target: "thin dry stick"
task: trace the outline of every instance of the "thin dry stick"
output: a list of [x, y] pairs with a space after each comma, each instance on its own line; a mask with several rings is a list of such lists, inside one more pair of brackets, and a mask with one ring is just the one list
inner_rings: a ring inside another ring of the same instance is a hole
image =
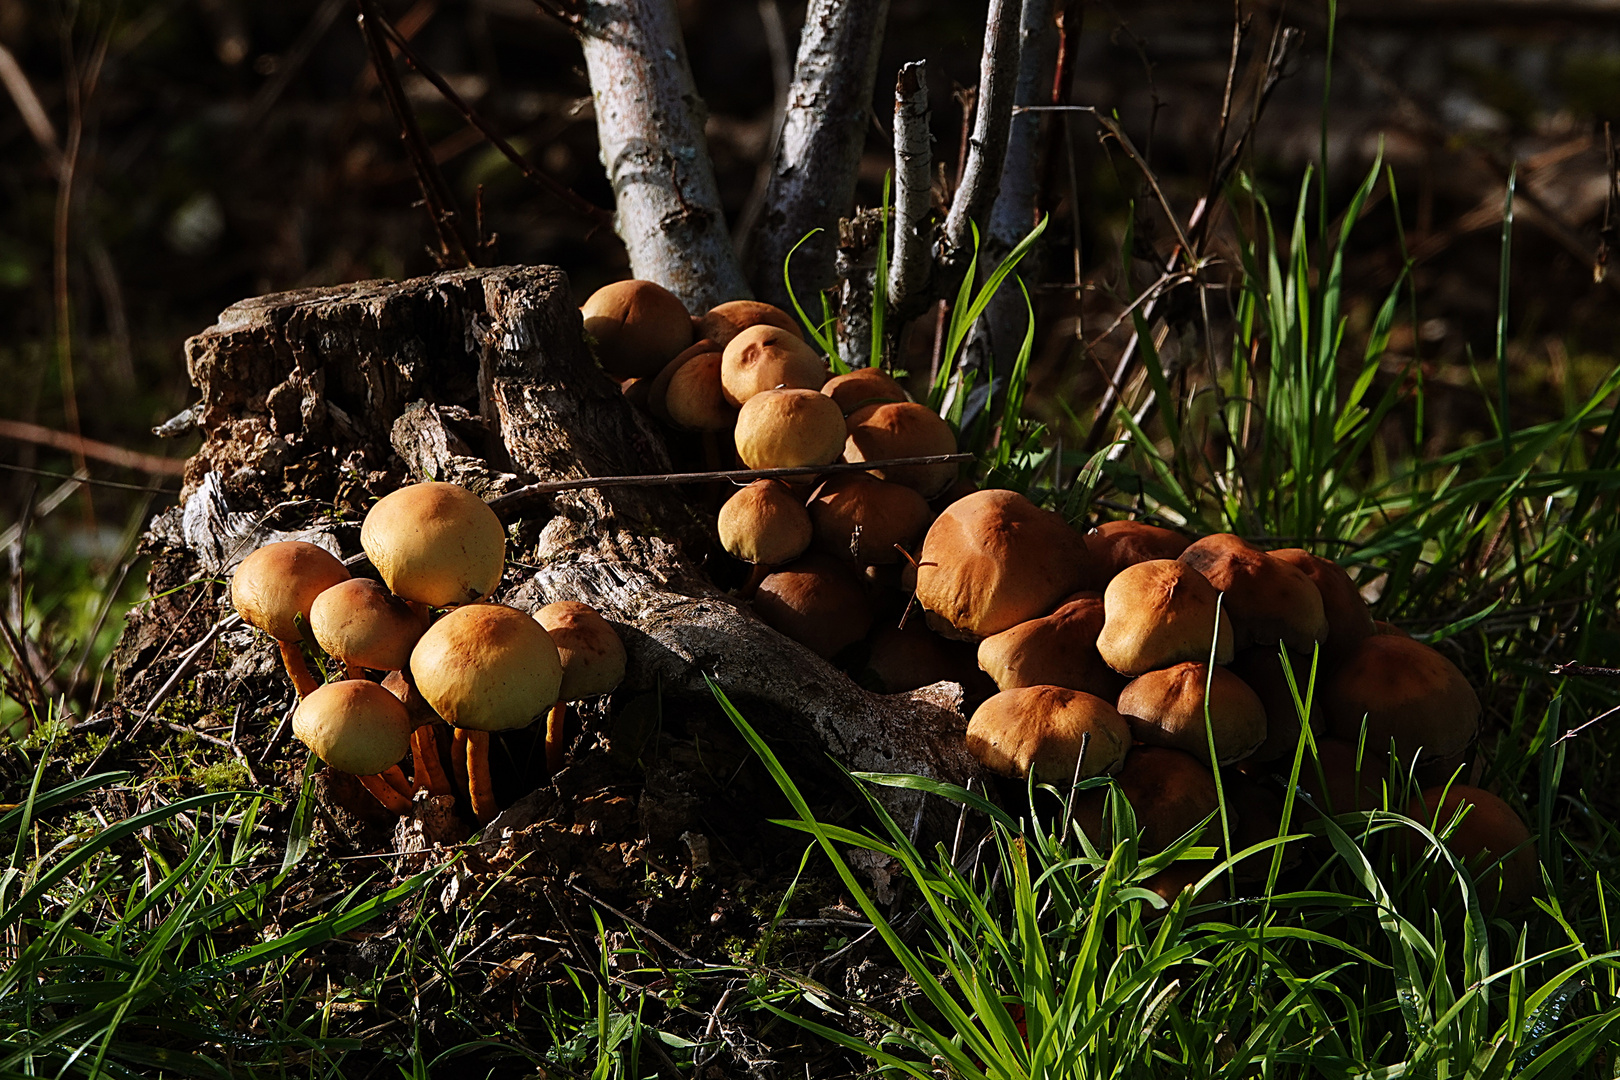
[[462, 116], [465, 121], [493, 144], [525, 177], [569, 208], [591, 220], [598, 227], [611, 227], [614, 219], [612, 213], [590, 202], [553, 178], [540, 171], [484, 120], [482, 116], [462, 99], [437, 71], [423, 61], [411, 48], [405, 37], [383, 15], [373, 16], [382, 30], [408, 64], [428, 81]]
[[76, 465], [82, 473], [84, 459], [90, 458], [156, 475], [180, 475], [184, 473], [185, 459], [166, 458], [130, 450], [112, 444], [85, 438], [70, 432], [63, 432], [35, 424], [19, 421], [0, 419], [0, 440], [12, 440], [42, 445], [69, 452], [82, 464]]
[[802, 476], [808, 473], [824, 474], [863, 471], [899, 466], [957, 463], [973, 460], [973, 454], [957, 453], [861, 462], [838, 462], [826, 465], [713, 471], [704, 472], [593, 477], [543, 482], [524, 486], [491, 499], [488, 504], [498, 512], [523, 502], [534, 496], [574, 490], [635, 486], [643, 487], [668, 486], [724, 480], [748, 480]]

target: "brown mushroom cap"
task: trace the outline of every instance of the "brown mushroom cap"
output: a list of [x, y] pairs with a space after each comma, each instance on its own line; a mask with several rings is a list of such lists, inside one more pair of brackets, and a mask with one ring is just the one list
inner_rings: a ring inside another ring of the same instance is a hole
[[793, 388], [763, 391], [750, 397], [739, 412], [735, 432], [736, 450], [749, 469], [825, 465], [837, 460], [842, 448], [843, 417], [835, 402], [813, 390]]
[[1170, 560], [1152, 560], [1127, 567], [1110, 581], [1104, 593], [1105, 623], [1097, 643], [1100, 656], [1117, 671], [1133, 676], [1188, 660], [1208, 660], [1213, 639], [1216, 663], [1230, 662], [1234, 654], [1231, 625], [1226, 612], [1221, 610], [1217, 621], [1217, 591], [1200, 573], [1182, 563]]
[[1410, 638], [1411, 636], [1409, 632], [1393, 623], [1382, 620], [1374, 620], [1374, 634]]
[[[1251, 846], [1276, 839], [1280, 834], [1284, 807], [1282, 799], [1269, 788], [1234, 769], [1222, 773], [1223, 791], [1228, 807], [1238, 823], [1232, 834], [1231, 854], [1236, 854]], [[1240, 882], [1264, 881], [1268, 876], [1276, 848], [1271, 846], [1235, 863], [1233, 876]], [[1295, 841], [1283, 845], [1281, 869], [1286, 870], [1298, 865], [1303, 857], [1301, 842]], [[1301, 815], [1296, 809], [1293, 820], [1295, 832]]]
[[874, 478], [861, 472], [831, 476], [818, 490], [808, 507], [818, 549], [835, 557], [865, 565], [883, 565], [898, 562], [901, 557], [896, 545], [908, 551], [915, 551], [934, 516], [925, 499], [913, 489]]
[[1218, 764], [1225, 765], [1245, 758], [1261, 744], [1266, 734], [1266, 715], [1259, 697], [1244, 682], [1225, 668], [1196, 660], [1140, 675], [1121, 691], [1118, 707], [1130, 725], [1133, 736], [1142, 743], [1179, 748], [1201, 759], [1207, 759], [1210, 731]]
[[822, 554], [812, 553], [765, 577], [753, 600], [754, 610], [765, 623], [827, 659], [864, 637], [872, 623], [872, 606], [859, 576], [845, 564]]
[[827, 368], [811, 347], [795, 334], [773, 326], [757, 325], [740, 331], [724, 348], [721, 371], [723, 393], [728, 402], [739, 407], [760, 392], [780, 388], [792, 388], [819, 391], [828, 378]]
[[447, 613], [429, 628], [412, 652], [410, 669], [419, 690], [431, 707], [453, 726], [489, 732], [524, 727], [545, 714], [557, 702], [562, 673], [558, 649], [545, 629], [526, 612], [496, 604], [469, 604]]
[[1089, 693], [1113, 703], [1128, 681], [1105, 663], [1095, 646], [1104, 622], [1103, 600], [1100, 593], [1079, 593], [1070, 597], [1049, 615], [1027, 621], [983, 639], [977, 649], [978, 666], [991, 676], [1000, 690], [1037, 685], [1057, 685]]
[[691, 357], [674, 372], [666, 388], [664, 400], [667, 415], [675, 426], [689, 430], [720, 432], [729, 430], [735, 425], [738, 410], [725, 400], [720, 383], [722, 356], [718, 351], [708, 351]]
[[966, 737], [967, 748], [979, 762], [1000, 775], [1024, 780], [1033, 772], [1038, 780], [1050, 783], [1067, 783], [1077, 775], [1081, 779], [1118, 771], [1130, 746], [1129, 728], [1111, 704], [1091, 694], [1056, 686], [1031, 686], [998, 692], [982, 703], [969, 720]]
[[[1114, 779], [1131, 805], [1137, 820], [1139, 852], [1147, 854], [1163, 850], [1220, 808], [1214, 774], [1198, 760], [1183, 751], [1166, 747], [1136, 746], [1127, 754], [1124, 765]], [[1107, 790], [1098, 789], [1082, 792], [1075, 802], [1075, 819], [1095, 844], [1100, 842]]]
[[1091, 572], [1084, 539], [1057, 514], [1040, 509], [1023, 496], [1007, 490], [993, 489], [970, 494], [948, 507], [931, 526], [923, 542], [916, 575], [916, 594], [932, 628], [948, 637], [976, 641], [1047, 613], [1063, 598], [1079, 590]]
[[562, 676], [558, 700], [573, 701], [610, 692], [622, 682], [628, 657], [622, 641], [610, 623], [593, 608], [577, 601], [557, 601], [537, 609], [532, 616], [548, 633], [557, 649], [562, 667]]
[[699, 319], [697, 329], [700, 336], [712, 339], [722, 348], [743, 331], [755, 326], [767, 326], [781, 329], [802, 340], [803, 335], [796, 321], [785, 311], [771, 304], [752, 300], [736, 300], [723, 303], [711, 309]]
[[1306, 575], [1316, 587], [1322, 600], [1327, 627], [1324, 651], [1336, 659], [1346, 656], [1375, 631], [1370, 610], [1347, 571], [1336, 563], [1298, 548], [1269, 551], [1272, 558], [1281, 560], [1294, 566]]
[[[1528, 827], [1510, 806], [1489, 791], [1461, 784], [1428, 788], [1406, 808], [1408, 815], [1441, 834], [1465, 805], [1468, 810], [1444, 843], [1469, 868], [1478, 889], [1482, 908], [1488, 913], [1500, 904], [1510, 909], [1526, 904], [1541, 884], [1539, 861]], [[1423, 841], [1413, 838], [1414, 847], [1426, 846]]]
[[1316, 763], [1312, 762], [1308, 754], [1302, 764], [1299, 780], [1300, 786], [1324, 811], [1339, 814], [1377, 809], [1383, 805], [1383, 791], [1388, 762], [1387, 756], [1369, 745], [1357, 766], [1357, 745], [1341, 739], [1325, 737], [1316, 740]]
[[1309, 653], [1315, 643], [1325, 640], [1328, 628], [1321, 596], [1309, 578], [1295, 566], [1258, 549], [1233, 534], [1217, 534], [1196, 541], [1185, 549], [1177, 560], [1198, 570], [1217, 590], [1226, 594], [1223, 606], [1231, 618], [1237, 646], [1270, 644], [1280, 640], [1294, 650]]
[[1326, 701], [1331, 735], [1350, 741], [1357, 741], [1365, 716], [1368, 745], [1382, 752], [1393, 740], [1398, 754], [1405, 762], [1426, 761], [1456, 754], [1471, 744], [1477, 734], [1481, 709], [1479, 699], [1458, 668], [1441, 653], [1413, 639], [1376, 634], [1363, 640], [1344, 662], [1331, 681]]
[[1101, 523], [1087, 536], [1087, 545], [1098, 568], [1098, 585], [1099, 589], [1126, 567], [1150, 560], [1175, 559], [1190, 545], [1191, 539], [1169, 529], [1134, 520], [1120, 520]]
[[610, 284], [596, 291], [581, 308], [585, 330], [595, 342], [594, 353], [604, 370], [623, 378], [656, 376], [663, 366], [689, 346], [694, 339], [691, 319], [682, 302], [667, 290], [651, 281], [627, 280]]
[[721, 544], [730, 555], [743, 561], [760, 565], [776, 565], [793, 560], [808, 550], [813, 536], [811, 518], [804, 505], [787, 484], [775, 479], [760, 479], [735, 491], [722, 506], [718, 515], [718, 528]]
[[443, 723], [443, 718], [438, 715], [426, 701], [403, 670], [390, 671], [379, 684], [400, 700], [405, 705], [412, 731], [436, 723]]
[[411, 727], [406, 708], [394, 694], [369, 680], [355, 679], [328, 683], [318, 688], [301, 701], [293, 716], [293, 734], [334, 770], [368, 777], [382, 772], [403, 758], [409, 750]]
[[482, 499], [456, 484], [427, 482], [402, 487], [379, 500], [366, 515], [361, 529], [361, 546], [391, 592], [406, 599], [439, 607], [478, 601], [492, 594], [499, 585], [504, 568], [505, 531], [496, 515]]
[[965, 683], [977, 674], [973, 669], [971, 647], [961, 642], [947, 640], [929, 630], [918, 620], [912, 619], [904, 626], [885, 625], [872, 635], [866, 668], [884, 693], [900, 693], [943, 681]]
[[821, 392], [833, 398], [847, 416], [873, 404], [905, 402], [909, 400], [904, 390], [897, 381], [879, 368], [866, 367], [856, 369], [829, 379], [821, 388]]
[[666, 401], [669, 384], [673, 377], [689, 360], [707, 353], [719, 353], [720, 347], [710, 339], [701, 339], [670, 360], [651, 380], [642, 380], [647, 386], [646, 406], [660, 421], [671, 422]]
[[[1300, 732], [1299, 719], [1299, 704], [1295, 702], [1277, 647], [1262, 645], [1239, 651], [1230, 669], [1253, 690], [1264, 707], [1267, 722], [1265, 739], [1247, 760], [1261, 762], [1292, 756], [1297, 746]], [[1311, 660], [1290, 652], [1289, 657], [1301, 703], [1309, 699], [1309, 716], [1313, 733], [1324, 729], [1323, 700], [1327, 693], [1327, 677], [1325, 668], [1319, 668], [1314, 695], [1310, 685]]]
[[303, 541], [282, 541], [261, 546], [241, 561], [233, 573], [231, 583], [232, 605], [244, 621], [279, 641], [296, 643], [301, 637], [295, 617], [309, 619], [312, 606], [320, 593], [350, 578], [350, 573], [341, 561], [323, 548]]
[[[924, 405], [903, 401], [866, 406], [851, 414], [847, 421], [848, 438], [842, 451], [845, 461], [862, 462], [957, 453], [956, 435], [945, 420]], [[956, 478], [960, 468], [955, 464], [899, 466], [872, 471], [879, 478], [912, 487], [930, 499], [942, 493]]]
[[427, 615], [371, 579], [351, 578], [326, 590], [317, 597], [310, 611], [310, 625], [317, 642], [329, 655], [353, 666], [384, 671], [401, 671], [408, 663], [412, 649], [430, 623]]

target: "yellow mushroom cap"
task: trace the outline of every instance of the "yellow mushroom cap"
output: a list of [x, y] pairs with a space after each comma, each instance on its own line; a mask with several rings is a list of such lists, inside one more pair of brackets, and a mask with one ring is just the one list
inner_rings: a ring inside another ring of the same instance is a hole
[[1127, 567], [1110, 581], [1104, 593], [1105, 622], [1097, 644], [1103, 659], [1118, 672], [1133, 676], [1188, 660], [1208, 660], [1213, 639], [1216, 663], [1227, 663], [1235, 656], [1231, 624], [1227, 612], [1218, 609], [1218, 592], [1197, 570], [1175, 560], [1150, 560]]
[[740, 333], [750, 327], [763, 325], [781, 329], [802, 340], [803, 335], [794, 319], [782, 309], [768, 303], [750, 300], [737, 300], [723, 303], [711, 309], [698, 321], [698, 333], [703, 337], [712, 339], [722, 348]]
[[665, 389], [664, 407], [671, 422], [680, 428], [701, 431], [728, 431], [736, 424], [738, 410], [725, 400], [720, 381], [722, 354], [718, 351], [709, 351], [691, 356], [673, 373]]
[[403, 487], [381, 499], [370, 509], [362, 525], [361, 544], [389, 590], [402, 598], [438, 607], [469, 603], [489, 597], [499, 585], [504, 568], [505, 532], [498, 518], [482, 499], [457, 485], [441, 482], [426, 482]]
[[294, 617], [309, 619], [312, 606], [322, 592], [350, 578], [350, 573], [336, 557], [317, 545], [301, 541], [283, 541], [262, 546], [242, 560], [232, 575], [231, 592], [233, 606], [244, 621], [280, 641], [298, 641], [301, 636]]
[[774, 326], [756, 325], [740, 331], [724, 348], [721, 372], [723, 392], [727, 402], [740, 407], [759, 392], [781, 388], [794, 388], [818, 391], [828, 379], [826, 367], [815, 351], [795, 334]]
[[607, 620], [592, 607], [576, 601], [557, 601], [537, 609], [532, 616], [549, 634], [557, 648], [563, 672], [559, 695], [560, 701], [574, 701], [607, 693], [617, 687], [626, 672], [627, 655], [622, 640]]
[[798, 388], [764, 390], [750, 397], [738, 414], [735, 436], [736, 449], [742, 461], [751, 469], [824, 465], [837, 460], [843, 448], [844, 417], [833, 400], [813, 390]]
[[358, 667], [384, 671], [400, 671], [408, 664], [412, 648], [430, 623], [426, 615], [370, 578], [351, 578], [322, 592], [312, 605], [309, 621], [317, 643], [331, 656]]
[[[1130, 730], [1115, 707], [1097, 696], [1057, 686], [1031, 686], [1002, 691], [982, 702], [969, 721], [966, 736], [967, 749], [986, 767], [1001, 775], [1022, 779], [1034, 773], [1037, 779], [1050, 783], [1066, 783], [1077, 775], [1082, 779], [1119, 770], [1130, 746]], [[1086, 756], [1080, 758], [1083, 742]]]
[[380, 773], [402, 759], [409, 750], [411, 723], [405, 706], [393, 693], [366, 679], [336, 681], [319, 687], [301, 701], [292, 717], [295, 736], [332, 768], [363, 777]]
[[1104, 622], [1103, 600], [1100, 593], [1082, 593], [1071, 596], [1051, 614], [1023, 622], [980, 641], [977, 651], [978, 666], [1003, 690], [1036, 685], [1058, 685], [1092, 694], [1115, 703], [1127, 680], [1107, 665], [1095, 647]]
[[1008, 490], [990, 489], [967, 495], [944, 510], [930, 528], [922, 544], [916, 575], [916, 594], [932, 628], [947, 636], [976, 641], [1047, 613], [1065, 597], [1077, 592], [1091, 573], [1084, 538], [1057, 514], [1040, 509], [1023, 496]]
[[[844, 459], [853, 463], [957, 453], [957, 440], [948, 423], [924, 405], [904, 401], [865, 406], [848, 417]], [[957, 477], [959, 466], [951, 463], [898, 466], [873, 471], [878, 478], [913, 487], [929, 500], [945, 491]]]
[[694, 341], [691, 319], [680, 299], [652, 281], [627, 280], [610, 284], [596, 291], [581, 308], [585, 331], [595, 340], [595, 353], [604, 370], [619, 377], [650, 377]]
[[804, 505], [787, 484], [775, 479], [760, 479], [735, 491], [722, 506], [718, 515], [718, 530], [721, 544], [729, 554], [745, 562], [771, 566], [791, 561], [804, 553], [812, 542], [812, 520]]
[[413, 651], [410, 668], [420, 693], [434, 710], [453, 726], [490, 732], [524, 727], [543, 715], [557, 702], [563, 673], [558, 649], [547, 631], [527, 613], [497, 604], [469, 604], [445, 614], [425, 633]]

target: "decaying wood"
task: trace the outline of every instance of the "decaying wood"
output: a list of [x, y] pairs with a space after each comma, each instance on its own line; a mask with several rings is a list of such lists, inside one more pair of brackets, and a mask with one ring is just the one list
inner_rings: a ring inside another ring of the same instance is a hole
[[[358, 551], [358, 521], [368, 502], [414, 475], [453, 479], [490, 498], [529, 483], [670, 469], [659, 431], [592, 362], [582, 342], [580, 319], [562, 274], [551, 267], [453, 271], [402, 283], [372, 283], [267, 296], [236, 305], [186, 347], [192, 375], [202, 394], [202, 448], [188, 464], [183, 504], [156, 522], [148, 545], [158, 551], [158, 574], [221, 574], [259, 540], [297, 535], [350, 555]], [[660, 690], [666, 702], [712, 700], [704, 676], [712, 678], [766, 735], [815, 760], [823, 750], [853, 770], [918, 773], [962, 782], [981, 773], [962, 746], [961, 688], [947, 683], [900, 695], [872, 695], [805, 648], [773, 631], [711, 583], [698, 561], [713, 543], [713, 522], [676, 488], [631, 486], [558, 491], [514, 526], [513, 564], [501, 598], [526, 609], [566, 597], [590, 603], [621, 627], [630, 658], [623, 693]], [[178, 610], [158, 602], [144, 610], [129, 633], [140, 639], [143, 620], [165, 622]], [[920, 804], [898, 792], [893, 801], [909, 815]], [[954, 818], [941, 804], [935, 826], [945, 829]], [[244, 639], [244, 654], [269, 647]]]

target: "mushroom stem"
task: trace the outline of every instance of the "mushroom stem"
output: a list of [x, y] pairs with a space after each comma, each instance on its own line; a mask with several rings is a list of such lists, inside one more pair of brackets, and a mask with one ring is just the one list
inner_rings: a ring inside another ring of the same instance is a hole
[[366, 676], [363, 668], [352, 662], [345, 660], [344, 662], [345, 679], [364, 679]]
[[307, 697], [317, 689], [319, 685], [311, 671], [297, 641], [279, 641], [278, 643], [284, 666], [300, 699]]
[[398, 765], [393, 765], [379, 774], [395, 791], [408, 801], [413, 797], [413, 788]]
[[384, 778], [384, 773], [357, 777], [362, 785], [386, 808], [402, 816], [410, 813], [411, 805], [409, 800], [397, 790]]
[[489, 736], [487, 732], [457, 728], [455, 732], [455, 762], [458, 775], [464, 782], [475, 821], [480, 825], [488, 824], [499, 812], [499, 807], [495, 799], [490, 771], [488, 753]]
[[412, 732], [412, 752], [414, 785], [417, 790], [426, 790], [433, 796], [443, 796], [452, 794], [451, 786], [440, 759], [438, 746], [433, 725], [423, 725]]
[[737, 593], [738, 599], [745, 601], [751, 600], [764, 580], [770, 573], [771, 568], [764, 564], [757, 563], [752, 565], [751, 574]]
[[455, 779], [458, 791], [469, 792], [467, 764], [467, 730], [460, 728], [452, 728], [452, 766], [455, 772]]
[[548, 713], [545, 740], [546, 762], [548, 773], [553, 776], [562, 768], [564, 756], [565, 722], [567, 710], [567, 703], [559, 700]]

